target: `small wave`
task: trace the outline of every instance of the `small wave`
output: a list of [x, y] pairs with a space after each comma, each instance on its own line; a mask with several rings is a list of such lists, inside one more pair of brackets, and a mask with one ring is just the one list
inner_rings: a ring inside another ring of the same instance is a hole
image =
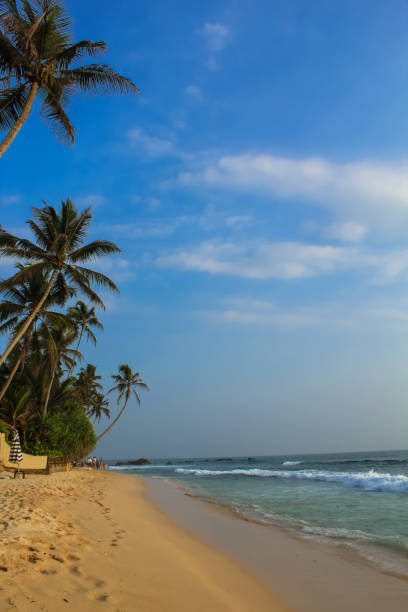
[[329, 482], [337, 483], [351, 487], [361, 488], [367, 491], [390, 492], [395, 492], [404, 493], [408, 492], [408, 476], [401, 474], [395, 474], [379, 473], [372, 470], [365, 472], [333, 472], [322, 470], [298, 470], [292, 471], [276, 470], [254, 469], [212, 470], [176, 468], [175, 472], [180, 474], [200, 477], [233, 476], [241, 476], [290, 479]]
[[388, 458], [375, 457], [371, 458], [351, 459], [330, 459], [322, 461], [308, 461], [305, 463], [310, 463], [316, 465], [346, 465], [369, 464], [376, 464], [397, 465], [408, 464], [408, 460], [404, 458]]
[[301, 530], [304, 534], [312, 536], [320, 536], [328, 538], [349, 540], [368, 541], [374, 541], [374, 538], [368, 534], [359, 530], [350, 530], [343, 528], [334, 528], [311, 526], [304, 526]]
[[282, 465], [287, 466], [291, 466], [298, 465], [302, 463], [302, 461], [284, 461], [283, 460]]
[[158, 469], [168, 468], [172, 468], [175, 466], [163, 465], [124, 465], [122, 466], [108, 466], [109, 471], [110, 470], [128, 470], [155, 469], [160, 468]]

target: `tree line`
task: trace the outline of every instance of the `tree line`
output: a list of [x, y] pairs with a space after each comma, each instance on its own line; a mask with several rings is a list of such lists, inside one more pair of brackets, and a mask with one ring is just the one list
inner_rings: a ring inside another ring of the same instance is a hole
[[[111, 424], [97, 438], [93, 425], [103, 417], [110, 418], [110, 406], [95, 365], [84, 363], [82, 352], [85, 340], [97, 344], [97, 333], [104, 331], [96, 310], [105, 308], [100, 291], [120, 292], [113, 280], [88, 265], [102, 257], [114, 255], [120, 252], [119, 246], [107, 240], [86, 241], [93, 218], [91, 207], [81, 212], [68, 197], [57, 210], [54, 206], [32, 207], [32, 218], [27, 221], [32, 239], [15, 236], [0, 226], [0, 257], [7, 259], [15, 265], [13, 275], [0, 281], [0, 333], [8, 335], [8, 341], [0, 360], [0, 429], [7, 431], [14, 428], [20, 431], [24, 450], [34, 453], [79, 458], [89, 453], [98, 441], [116, 424], [133, 394], [140, 405], [139, 389], [148, 389], [139, 372], [134, 372], [128, 364], [120, 364], [118, 373], [113, 375], [114, 385], [107, 393], [117, 392], [120, 411]], [[0, 158], [6, 153], [30, 115], [36, 99], [40, 99], [42, 116], [63, 144], [74, 144], [76, 131], [66, 111], [69, 100], [76, 94], [139, 93], [132, 80], [119, 74], [106, 64], [81, 62], [84, 56], [94, 57], [106, 51], [107, 43], [85, 40], [73, 42], [71, 21], [61, 0], [0, 0], [0, 130], [7, 133], [0, 143]]]

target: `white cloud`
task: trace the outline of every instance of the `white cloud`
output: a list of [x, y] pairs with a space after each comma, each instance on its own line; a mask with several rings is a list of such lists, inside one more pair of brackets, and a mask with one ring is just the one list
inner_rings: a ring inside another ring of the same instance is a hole
[[363, 327], [377, 329], [395, 329], [408, 332], [408, 304], [406, 300], [402, 300], [385, 302], [380, 300], [368, 301], [358, 304], [342, 303], [316, 304], [309, 306], [295, 305], [282, 305], [266, 300], [238, 297], [224, 300], [219, 309], [197, 313], [209, 320], [240, 325], [253, 325], [286, 329], [311, 328], [315, 327], [327, 329], [352, 328], [359, 330]]
[[202, 93], [201, 89], [197, 86], [192, 84], [185, 87], [184, 92], [188, 97], [197, 101], [201, 99], [202, 97]]
[[134, 128], [128, 132], [128, 139], [133, 148], [138, 150], [142, 154], [146, 154], [151, 158], [167, 156], [174, 154], [174, 143], [170, 140], [149, 135], [140, 128]]
[[223, 307], [217, 311], [208, 311], [200, 314], [211, 320], [240, 325], [252, 325], [292, 329], [308, 327], [326, 327], [329, 323], [337, 326], [347, 326], [351, 324], [352, 318], [349, 313], [345, 313], [343, 307], [337, 305], [304, 307], [300, 306], [282, 306], [266, 300], [255, 300], [251, 298], [233, 298], [225, 301]]
[[246, 153], [242, 155], [222, 156], [204, 164], [200, 169], [181, 173], [176, 181], [180, 185], [216, 187], [262, 194], [282, 199], [295, 200], [332, 209], [341, 222], [354, 223], [358, 225], [376, 226], [382, 230], [395, 229], [403, 222], [408, 226], [408, 162], [392, 163], [363, 162], [333, 163], [321, 158], [308, 158], [300, 159], [277, 157], [271, 155]]
[[366, 236], [367, 232], [367, 228], [363, 225], [358, 223], [350, 222], [343, 223], [335, 223], [326, 228], [325, 234], [328, 238], [332, 238], [344, 241], [345, 242], [359, 242], [363, 240]]
[[227, 225], [236, 227], [245, 226], [252, 222], [252, 217], [249, 215], [233, 215], [235, 216], [230, 216], [225, 219], [225, 221]]
[[221, 51], [227, 43], [230, 33], [228, 26], [220, 23], [206, 23], [202, 29], [201, 33], [205, 39], [207, 48], [209, 51], [213, 53]]
[[105, 203], [107, 198], [99, 194], [95, 194], [91, 193], [92, 194], [88, 194], [74, 197], [73, 200], [76, 205], [80, 207], [90, 207], [95, 208]]
[[6, 206], [16, 204], [20, 202], [22, 197], [18, 194], [10, 194], [8, 195], [0, 195], [0, 207], [2, 206]]
[[135, 263], [121, 257], [115, 257], [113, 258], [106, 258], [99, 260], [94, 264], [94, 268], [104, 274], [107, 275], [116, 283], [122, 282], [134, 278], [135, 274]]
[[215, 274], [222, 274], [257, 279], [277, 278], [282, 279], [293, 279], [314, 276], [330, 272], [341, 267], [352, 267], [355, 250], [345, 247], [319, 246], [296, 243], [270, 243], [257, 241], [239, 245], [232, 242], [205, 241], [197, 247], [189, 250], [182, 250], [175, 253], [159, 257], [156, 263], [162, 267], [176, 267], [185, 269], [206, 271]]
[[203, 36], [207, 50], [210, 54], [206, 63], [209, 70], [217, 70], [218, 66], [216, 58], [216, 54], [220, 53], [225, 47], [230, 37], [231, 33], [229, 27], [223, 24], [217, 22], [215, 23], [206, 23], [199, 32]]
[[190, 249], [183, 249], [158, 257], [155, 263], [160, 267], [202, 271], [214, 274], [219, 274], [259, 280], [272, 279], [290, 280], [332, 274], [347, 270], [363, 270], [368, 272], [370, 283], [389, 283], [408, 272], [408, 250], [397, 250], [384, 253], [372, 251], [353, 246], [316, 245], [292, 242], [278, 242], [274, 243], [257, 240], [239, 244], [232, 242], [206, 241]]
[[125, 239], [148, 238], [160, 238], [168, 236], [175, 232], [177, 228], [187, 223], [191, 223], [193, 218], [181, 216], [170, 220], [166, 219], [163, 219], [152, 222], [135, 222], [131, 221], [121, 224], [99, 225], [97, 227], [97, 232], [108, 232], [114, 236], [119, 236]]

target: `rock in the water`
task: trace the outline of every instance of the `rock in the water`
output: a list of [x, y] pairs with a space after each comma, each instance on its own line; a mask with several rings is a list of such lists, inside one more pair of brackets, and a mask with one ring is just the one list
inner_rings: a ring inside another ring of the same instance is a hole
[[248, 461], [255, 461], [256, 459], [256, 457], [248, 457]]
[[131, 460], [124, 462], [117, 462], [116, 464], [117, 466], [130, 465], [152, 465], [152, 462], [149, 460], [145, 458], [140, 458], [136, 460]]
[[232, 461], [232, 458], [226, 457], [224, 458], [219, 458], [215, 460], [217, 461]]
[[168, 461], [167, 460], [166, 465], [173, 465], [173, 462], [172, 461]]

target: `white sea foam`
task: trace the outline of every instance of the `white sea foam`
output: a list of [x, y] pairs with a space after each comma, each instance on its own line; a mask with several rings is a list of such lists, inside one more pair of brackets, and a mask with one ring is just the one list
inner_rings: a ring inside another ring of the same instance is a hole
[[116, 466], [108, 466], [109, 471], [110, 470], [131, 470], [150, 469], [154, 469], [161, 468], [159, 469], [167, 468], [171, 468], [174, 466], [164, 465], [126, 465], [120, 466], [114, 465]]
[[282, 464], [284, 466], [291, 466], [298, 465], [302, 463], [302, 461], [283, 461]]
[[378, 473], [372, 470], [364, 472], [340, 472], [321, 470], [297, 470], [293, 471], [277, 470], [253, 469], [213, 470], [176, 468], [175, 472], [183, 475], [203, 477], [208, 476], [243, 476], [269, 478], [276, 478], [306, 480], [338, 483], [347, 486], [361, 488], [368, 491], [393, 492], [408, 493], [408, 476], [401, 474]]
[[369, 541], [373, 541], [374, 538], [360, 530], [351, 530], [343, 528], [333, 528], [313, 526], [305, 526], [302, 528], [302, 532], [307, 535], [314, 536], [321, 536], [327, 538], [341, 539], [350, 540]]

